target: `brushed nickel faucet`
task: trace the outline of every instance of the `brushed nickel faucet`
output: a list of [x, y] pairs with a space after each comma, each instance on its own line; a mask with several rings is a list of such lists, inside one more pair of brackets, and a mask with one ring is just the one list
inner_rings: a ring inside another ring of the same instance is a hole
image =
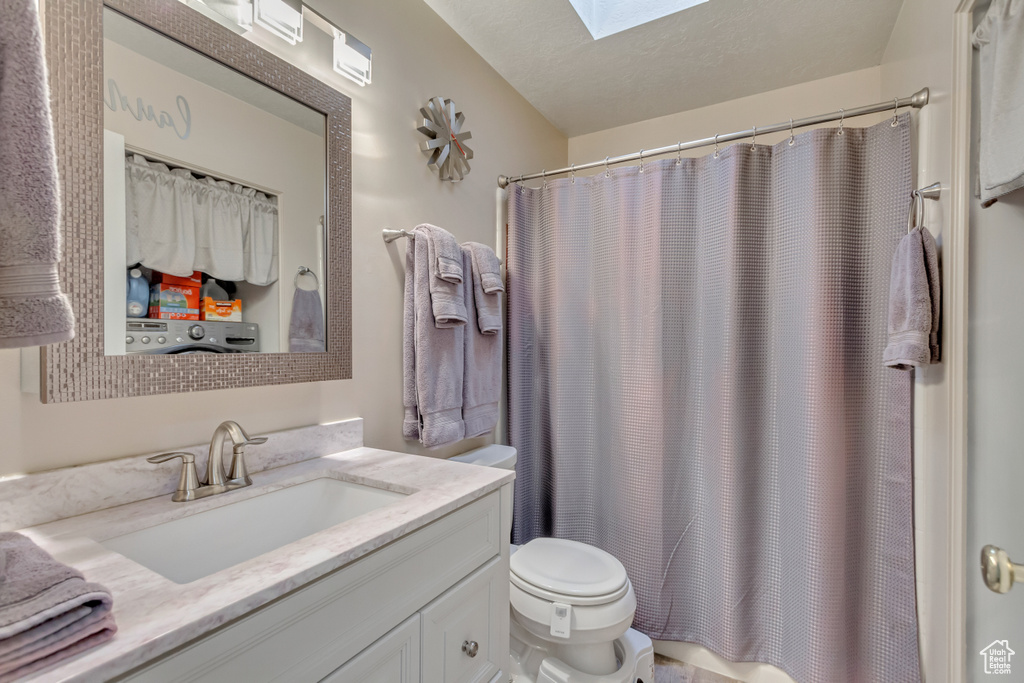
[[[150, 463], [162, 463], [177, 457], [182, 458], [182, 470], [179, 480], [178, 488], [172, 496], [172, 501], [180, 502], [202, 498], [251, 485], [252, 481], [248, 474], [244, 458], [246, 446], [261, 444], [267, 442], [267, 437], [250, 437], [236, 422], [228, 420], [222, 423], [216, 428], [211, 441], [206, 472], [202, 481], [198, 481], [193, 454], [185, 452], [164, 453], [146, 458]], [[232, 459], [227, 480], [225, 476], [223, 461], [223, 450], [226, 437], [230, 437], [232, 441]]]

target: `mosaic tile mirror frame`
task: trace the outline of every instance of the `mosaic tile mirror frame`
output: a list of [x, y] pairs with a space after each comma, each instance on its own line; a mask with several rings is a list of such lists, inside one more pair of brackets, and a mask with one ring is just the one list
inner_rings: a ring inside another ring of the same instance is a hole
[[[77, 317], [75, 340], [40, 348], [40, 399], [45, 403], [65, 402], [352, 378], [351, 283], [351, 99], [181, 3], [164, 0], [49, 0], [43, 4], [43, 26], [49, 67], [54, 128], [63, 203], [63, 258], [60, 268], [61, 281]], [[326, 118], [326, 250], [326, 353], [237, 353], [181, 355], [105, 355], [103, 301], [104, 271], [103, 146], [104, 126], [103, 13], [106, 6], [323, 114]]]

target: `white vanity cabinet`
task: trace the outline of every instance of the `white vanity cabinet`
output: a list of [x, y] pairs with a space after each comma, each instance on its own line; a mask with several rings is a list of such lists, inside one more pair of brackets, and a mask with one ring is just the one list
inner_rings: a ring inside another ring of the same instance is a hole
[[488, 683], [507, 680], [509, 656], [509, 548], [511, 487], [507, 485], [387, 544], [365, 556], [301, 587], [117, 679], [123, 681], [164, 683], [168, 681], [245, 682], [415, 683]]

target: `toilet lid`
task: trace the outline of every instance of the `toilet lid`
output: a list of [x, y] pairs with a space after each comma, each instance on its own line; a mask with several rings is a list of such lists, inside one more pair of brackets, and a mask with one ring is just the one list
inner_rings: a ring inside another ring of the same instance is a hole
[[627, 590], [628, 578], [623, 565], [612, 555], [594, 546], [565, 539], [538, 538], [520, 547], [510, 559], [511, 579], [517, 586], [529, 592], [551, 594], [565, 598], [564, 602], [575, 603], [574, 598], [592, 599], [606, 597], [610, 600], [619, 597]]

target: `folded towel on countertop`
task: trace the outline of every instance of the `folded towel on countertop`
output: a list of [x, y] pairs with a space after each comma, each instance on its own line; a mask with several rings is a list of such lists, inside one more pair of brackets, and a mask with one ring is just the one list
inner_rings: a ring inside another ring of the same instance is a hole
[[[462, 416], [465, 423], [465, 437], [469, 438], [484, 435], [494, 430], [498, 421], [502, 374], [503, 341], [500, 291], [504, 289], [501, 283], [498, 260], [491, 248], [475, 243], [467, 243], [463, 245], [464, 255], [464, 267], [471, 276], [467, 278], [464, 286], [466, 303], [471, 315], [477, 317], [479, 325], [466, 325], [464, 337], [465, 347], [465, 361]], [[491, 287], [493, 293], [485, 293], [483, 288], [484, 276], [497, 274], [500, 290]], [[481, 272], [477, 263], [484, 263], [487, 271]]]
[[468, 319], [462, 287], [464, 275], [463, 268], [462, 250], [452, 235], [444, 229], [428, 224], [422, 224], [414, 228], [414, 233], [422, 237], [428, 250], [429, 290], [432, 314], [435, 324], [439, 327], [448, 327], [465, 325]]
[[[473, 242], [468, 242], [463, 245], [463, 250], [468, 249], [471, 257], [473, 298], [475, 306], [475, 314], [480, 332], [491, 335], [500, 333], [503, 324], [500, 293], [505, 291], [500, 271], [501, 263], [493, 250], [485, 245]], [[466, 298], [470, 316], [474, 315], [474, 307], [469, 305], [469, 294]]]
[[322, 301], [318, 290], [306, 290], [296, 286], [293, 298], [289, 330], [289, 352], [322, 352], [326, 351], [324, 320], [323, 314]]
[[938, 335], [941, 307], [941, 292], [936, 244], [930, 232], [925, 227], [916, 227], [901, 239], [895, 254], [891, 273], [888, 330], [888, 343], [883, 353], [883, 364], [900, 370], [940, 362]]
[[112, 597], [108, 590], [97, 584], [86, 582], [80, 572], [57, 561], [27, 537], [15, 532], [0, 533], [0, 554], [3, 558], [0, 576], [0, 683], [15, 680], [111, 639], [117, 630], [111, 613]]
[[0, 0], [0, 163], [0, 327], [0, 348], [36, 346], [66, 341], [73, 338], [75, 321], [71, 306], [61, 290], [58, 271], [61, 249], [60, 217], [61, 207], [43, 42], [35, 0]]
[[[417, 237], [407, 244], [405, 300], [403, 326], [403, 399], [405, 410], [402, 433], [408, 438], [418, 438], [423, 445], [432, 448], [459, 441], [465, 437], [465, 424], [462, 418], [464, 362], [464, 335], [467, 325], [444, 325], [435, 321], [434, 294], [431, 290], [432, 275], [430, 242], [425, 233], [416, 228]], [[465, 312], [464, 296], [460, 282], [458, 298]]]

